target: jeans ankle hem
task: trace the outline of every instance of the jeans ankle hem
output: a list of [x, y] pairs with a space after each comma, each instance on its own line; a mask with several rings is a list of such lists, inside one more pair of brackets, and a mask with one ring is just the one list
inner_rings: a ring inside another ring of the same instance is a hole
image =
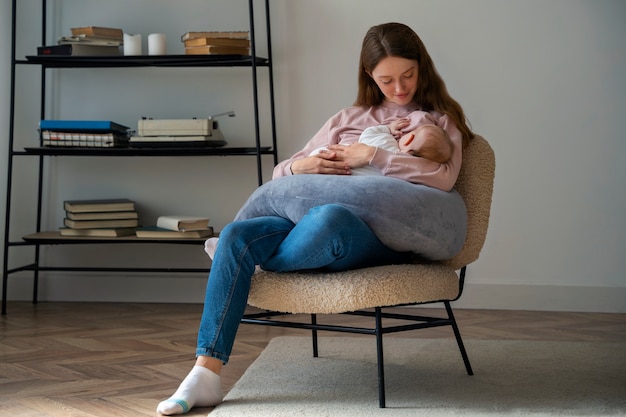
[[228, 363], [229, 357], [230, 356], [226, 355], [216, 352], [210, 351], [209, 349], [203, 348], [198, 348], [196, 351], [196, 357], [199, 356], [206, 356], [221, 360], [224, 364]]

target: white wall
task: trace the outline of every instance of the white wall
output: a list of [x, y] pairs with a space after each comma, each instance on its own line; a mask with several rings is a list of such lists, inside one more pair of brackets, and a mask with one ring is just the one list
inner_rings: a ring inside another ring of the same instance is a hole
[[[362, 37], [369, 26], [391, 20], [410, 24], [424, 40], [452, 95], [464, 106], [475, 131], [486, 137], [495, 149], [497, 161], [496, 185], [489, 234], [480, 260], [469, 268], [467, 294], [457, 303], [460, 307], [626, 312], [626, 280], [624, 272], [626, 248], [625, 145], [621, 114], [626, 108], [626, 47], [626, 3], [619, 0], [531, 0], [527, 1], [477, 0], [416, 1], [412, 0], [328, 0], [304, 1], [272, 0], [272, 26], [280, 160], [297, 151], [331, 114], [355, 100], [357, 58]], [[46, 171], [49, 209], [44, 218], [45, 227], [55, 229], [61, 222], [60, 200], [122, 195], [137, 199], [144, 220], [149, 222], [159, 214], [173, 212], [208, 213], [217, 229], [227, 223], [255, 186], [253, 158], [73, 159], [52, 160]], [[137, 117], [190, 117], [234, 109], [239, 117], [222, 122], [225, 131], [233, 145], [249, 136], [251, 121], [247, 92], [250, 77], [243, 71], [154, 69], [67, 71], [53, 75], [55, 117], [105, 117], [135, 126]], [[78, 25], [110, 25], [137, 33], [166, 32], [170, 52], [182, 51], [178, 36], [186, 31], [206, 27], [220, 29], [247, 28], [246, 1], [217, 2], [149, 0], [100, 2], [83, 0], [55, 0], [64, 10], [54, 12], [53, 38]], [[202, 301], [205, 276], [123, 276], [46, 274], [41, 283], [41, 300]], [[199, 248], [106, 246], [102, 247], [46, 247], [43, 253], [48, 263], [146, 265], [209, 266]], [[31, 232], [32, 202], [23, 185], [15, 193], [20, 204], [13, 227], [17, 236]], [[10, 63], [4, 58], [0, 63], [1, 126], [7, 132]], [[9, 299], [29, 299], [31, 286], [28, 274], [15, 274], [9, 281]], [[2, 13], [0, 45], [9, 57], [10, 20]], [[30, 141], [37, 117], [36, 111], [19, 125]], [[11, 256], [13, 267], [29, 257], [26, 249]], [[37, 38], [29, 44], [23, 40], [22, 54], [33, 54]], [[36, 72], [21, 81], [24, 89], [36, 78]], [[19, 171], [26, 184], [33, 166]], [[32, 104], [25, 97], [18, 105], [27, 110]], [[265, 179], [269, 179], [271, 161], [267, 158]], [[5, 173], [3, 169], [0, 190], [6, 191]], [[10, 1], [1, 0], [2, 10], [9, 10]], [[6, 161], [6, 144], [0, 157]]]

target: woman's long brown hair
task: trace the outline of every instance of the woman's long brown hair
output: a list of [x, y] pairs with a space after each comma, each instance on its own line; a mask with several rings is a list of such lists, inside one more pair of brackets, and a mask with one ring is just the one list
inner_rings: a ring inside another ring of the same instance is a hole
[[449, 95], [445, 83], [437, 71], [425, 46], [417, 34], [409, 27], [400, 23], [387, 23], [370, 28], [363, 41], [360, 58], [358, 80], [358, 93], [354, 106], [371, 106], [380, 105], [385, 97], [370, 75], [381, 60], [386, 57], [393, 56], [418, 61], [418, 88], [413, 100], [425, 111], [433, 110], [449, 116], [455, 123], [462, 135], [464, 148], [474, 136], [467, 122], [466, 117], [460, 104]]

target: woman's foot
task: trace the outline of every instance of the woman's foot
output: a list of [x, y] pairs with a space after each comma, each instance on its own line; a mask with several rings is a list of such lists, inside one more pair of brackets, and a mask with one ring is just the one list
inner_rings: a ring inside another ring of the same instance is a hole
[[186, 414], [193, 406], [202, 407], [214, 406], [222, 402], [222, 396], [220, 376], [205, 367], [199, 366], [194, 366], [191, 371], [182, 382], [175, 393], [168, 399], [158, 404], [157, 413], [164, 415]]
[[212, 261], [214, 258], [214, 256], [219, 239], [220, 238], [214, 237], [213, 238], [209, 238], [205, 243], [204, 248], [205, 251], [211, 259]]

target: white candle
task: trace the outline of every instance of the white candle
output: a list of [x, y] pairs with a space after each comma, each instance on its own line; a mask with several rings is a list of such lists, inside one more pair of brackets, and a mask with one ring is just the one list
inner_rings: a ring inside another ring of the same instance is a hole
[[153, 33], [148, 36], [148, 51], [149, 55], [166, 55], [166, 38], [165, 34], [161, 33]]
[[142, 55], [142, 39], [141, 34], [130, 34], [124, 33], [124, 46], [123, 44], [124, 55], [131, 56]]

